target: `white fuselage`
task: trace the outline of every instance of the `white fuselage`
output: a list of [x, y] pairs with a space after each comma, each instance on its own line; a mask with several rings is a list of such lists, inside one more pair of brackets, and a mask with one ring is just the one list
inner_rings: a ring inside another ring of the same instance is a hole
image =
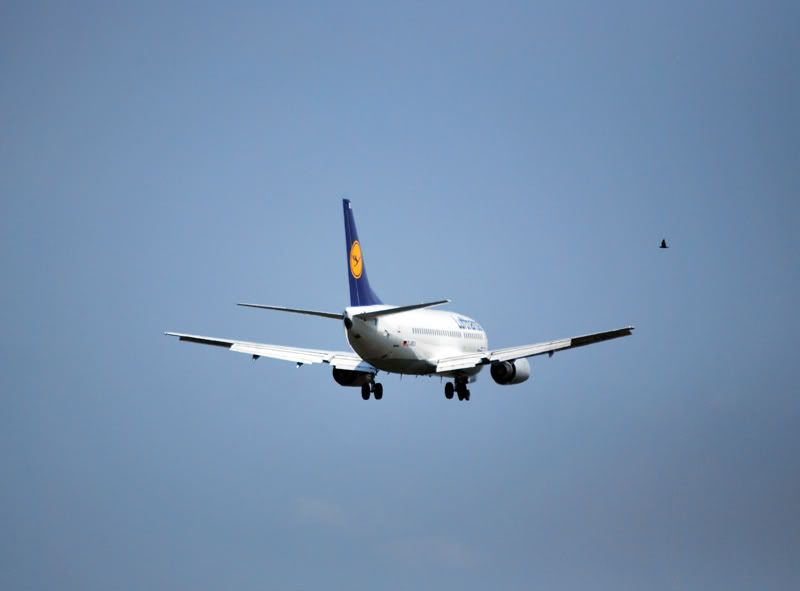
[[[359, 313], [391, 308], [391, 306], [380, 305], [365, 307], [348, 307], [344, 313], [352, 320], [352, 327], [346, 330], [346, 337], [353, 350], [363, 359], [379, 369], [387, 372], [419, 375], [435, 373], [438, 359], [471, 353], [488, 352], [488, 342], [486, 334], [480, 325], [470, 318], [456, 312], [425, 309], [387, 315], [365, 320], [353, 316]], [[478, 374], [482, 366], [459, 372], [462, 376]]]

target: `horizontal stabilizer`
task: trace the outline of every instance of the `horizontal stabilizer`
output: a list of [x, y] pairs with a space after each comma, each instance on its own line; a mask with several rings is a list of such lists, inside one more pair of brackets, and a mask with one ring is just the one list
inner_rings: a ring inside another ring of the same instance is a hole
[[336, 313], [320, 311], [292, 308], [277, 306], [246, 303], [239, 303], [236, 305], [247, 307], [272, 310], [295, 313], [342, 320], [345, 317], [340, 313]]
[[354, 318], [365, 320], [382, 316], [401, 313], [424, 308], [432, 307], [448, 303], [452, 300], [447, 299], [437, 301], [404, 306], [395, 307], [367, 312], [355, 314]]

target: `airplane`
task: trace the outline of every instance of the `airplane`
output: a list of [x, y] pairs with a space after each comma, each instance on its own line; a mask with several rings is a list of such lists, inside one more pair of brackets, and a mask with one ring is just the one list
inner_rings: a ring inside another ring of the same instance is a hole
[[532, 375], [528, 358], [584, 346], [633, 334], [634, 327], [630, 326], [613, 330], [533, 344], [497, 349], [489, 349], [486, 332], [475, 320], [457, 312], [430, 309], [451, 302], [446, 299], [417, 304], [396, 306], [384, 304], [370, 286], [362, 246], [359, 240], [351, 204], [348, 199], [343, 199], [343, 205], [350, 303], [341, 313], [250, 303], [237, 304], [246, 307], [321, 317], [342, 322], [351, 351], [329, 351], [274, 345], [172, 332], [164, 333], [181, 341], [226, 348], [232, 351], [251, 355], [254, 360], [263, 357], [295, 362], [298, 367], [307, 364], [326, 364], [332, 367], [333, 379], [341, 386], [360, 387], [362, 399], [383, 399], [383, 385], [375, 380], [380, 371], [390, 374], [436, 376], [445, 379], [444, 394], [447, 399], [470, 400], [469, 384], [475, 381], [479, 372], [488, 365], [492, 379], [499, 385], [514, 385], [526, 381]]

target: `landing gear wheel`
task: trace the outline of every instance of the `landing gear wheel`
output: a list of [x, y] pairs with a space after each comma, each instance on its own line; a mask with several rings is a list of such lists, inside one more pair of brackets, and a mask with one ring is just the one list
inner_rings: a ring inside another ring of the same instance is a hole
[[368, 400], [370, 395], [370, 384], [366, 383], [361, 385], [361, 396], [364, 401]]
[[457, 384], [455, 389], [458, 396], [458, 400], [462, 401], [465, 400], [469, 400], [470, 393], [466, 386], [466, 384], [462, 382]]
[[373, 387], [373, 394], [375, 399], [377, 400], [381, 400], [383, 395], [383, 387], [381, 383], [375, 383]]
[[467, 401], [471, 400], [470, 399], [470, 391], [467, 389], [465, 389], [464, 399]]
[[445, 385], [445, 397], [449, 400], [453, 398], [454, 392], [454, 386], [452, 382], [447, 382]]

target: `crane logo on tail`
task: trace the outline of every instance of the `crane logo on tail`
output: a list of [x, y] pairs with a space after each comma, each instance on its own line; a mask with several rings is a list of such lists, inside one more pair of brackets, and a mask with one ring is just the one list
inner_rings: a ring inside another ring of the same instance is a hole
[[355, 240], [350, 248], [349, 259], [349, 264], [351, 273], [354, 278], [358, 279], [361, 277], [363, 269], [363, 259], [360, 245], [357, 239]]

